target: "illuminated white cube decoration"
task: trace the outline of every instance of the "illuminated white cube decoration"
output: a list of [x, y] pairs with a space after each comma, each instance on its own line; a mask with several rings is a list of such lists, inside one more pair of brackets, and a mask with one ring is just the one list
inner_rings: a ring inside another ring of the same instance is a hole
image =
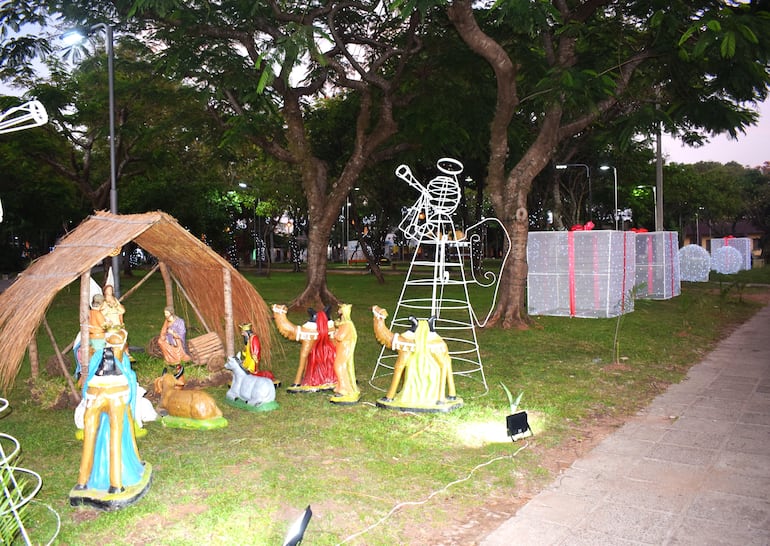
[[678, 233], [671, 231], [659, 231], [655, 232], [636, 232], [636, 268], [635, 297], [643, 299], [669, 299], [681, 294], [680, 266], [678, 248]]
[[586, 230], [588, 231], [567, 231], [529, 232], [527, 256], [528, 262], [527, 296], [528, 314], [533, 315], [544, 315], [592, 318], [611, 318], [634, 310], [633, 292], [635, 277], [635, 236], [633, 232]]

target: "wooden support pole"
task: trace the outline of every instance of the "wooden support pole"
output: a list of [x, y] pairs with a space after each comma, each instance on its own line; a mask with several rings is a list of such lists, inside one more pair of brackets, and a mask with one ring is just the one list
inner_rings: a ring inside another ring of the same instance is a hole
[[119, 301], [123, 301], [131, 295], [157, 271], [160, 265], [161, 264], [156, 264], [141, 280], [128, 291], [119, 298]]
[[164, 284], [165, 289], [166, 301], [166, 306], [173, 306], [174, 302], [173, 295], [173, 289], [172, 278], [169, 270], [166, 264], [160, 261], [160, 269]]
[[[89, 329], [90, 317], [91, 295], [91, 281], [90, 270], [81, 274], [80, 297], [79, 305], [80, 343], [80, 351], [79, 360], [81, 364], [81, 377], [87, 378], [90, 356], [90, 333]], [[67, 377], [69, 377], [69, 373], [66, 373]]]
[[32, 379], [36, 379], [39, 374], [39, 355], [36, 337], [36, 334], [33, 335], [28, 346], [28, 351], [30, 363], [31, 370], [30, 374]]
[[[48, 334], [56, 354], [57, 360], [64, 374], [64, 376], [73, 395], [75, 400], [79, 403], [81, 399], [80, 393], [78, 391], [73, 382], [69, 371], [64, 361], [63, 356], [57, 345], [52, 331], [48, 323], [46, 318], [43, 319], [43, 324]], [[88, 349], [88, 340], [85, 345], [87, 355]], [[80, 369], [83, 369], [82, 365]]]
[[229, 358], [235, 356], [234, 325], [232, 299], [232, 295], [231, 274], [229, 269], [223, 268], [224, 308], [225, 330], [225, 346], [226, 356]]

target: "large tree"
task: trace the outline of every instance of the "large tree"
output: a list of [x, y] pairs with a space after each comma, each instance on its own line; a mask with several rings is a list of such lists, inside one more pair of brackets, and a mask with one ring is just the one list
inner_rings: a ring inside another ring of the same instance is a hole
[[[496, 213], [513, 238], [512, 262], [502, 276], [501, 297], [491, 321], [507, 327], [527, 325], [524, 307], [527, 274], [526, 247], [529, 220], [528, 197], [538, 174], [551, 163], [559, 146], [599, 123], [643, 111], [647, 112], [651, 130], [659, 122], [694, 139], [699, 128], [736, 133], [756, 120], [756, 114], [742, 104], [766, 98], [768, 85], [768, 54], [770, 50], [770, 27], [763, 1], [744, 4], [717, 1], [683, 2], [589, 0], [581, 2], [505, 0], [475, 10], [472, 0], [455, 0], [448, 5], [448, 14], [463, 41], [493, 70], [497, 86], [496, 108], [492, 118], [486, 184]], [[399, 3], [405, 10], [424, 9], [446, 2], [407, 0]]]
[[[327, 246], [342, 205], [368, 163], [394, 153], [386, 146], [398, 129], [394, 117], [399, 82], [409, 57], [417, 50], [417, 15], [404, 22], [378, 1], [248, 2], [228, 0], [213, 5], [208, 2], [188, 2], [172, 6], [162, 1], [141, 1], [124, 11], [124, 2], [115, 2], [113, 17], [120, 16], [147, 33], [148, 39], [161, 44], [162, 64], [178, 76], [188, 78], [211, 92], [210, 107], [230, 134], [246, 139], [278, 159], [294, 166], [300, 173], [308, 207], [307, 283], [303, 293], [294, 300], [295, 305], [329, 304], [338, 301], [326, 284]], [[352, 144], [345, 157], [331, 164], [316, 153], [306, 122], [307, 113], [324, 97], [345, 92], [358, 95]], [[79, 2], [96, 7], [99, 2]]]
[[[87, 0], [21, 0], [0, 9], [0, 22], [44, 21], [40, 14], [61, 14], [66, 21], [90, 24], [107, 21], [119, 31], [130, 30], [156, 46], [159, 66], [169, 74], [193, 83], [210, 94], [209, 107], [230, 138], [248, 140], [280, 160], [292, 165], [301, 174], [302, 186], [307, 198], [309, 219], [307, 286], [294, 303], [300, 305], [337, 302], [325, 283], [328, 237], [348, 194], [367, 164], [396, 152], [386, 146], [398, 129], [394, 118], [399, 84], [408, 60], [418, 49], [417, 34], [419, 19], [415, 14], [405, 21], [396, 15], [382, 1], [299, 1], [295, 2], [224, 0], [215, 4], [205, 1], [169, 2], [165, 0], [117, 0], [110, 2]], [[306, 114], [321, 98], [344, 92], [357, 93], [358, 105], [351, 147], [343, 161], [331, 165], [316, 155], [305, 123]], [[39, 44], [17, 41], [0, 51], [0, 58], [17, 59], [40, 50]]]

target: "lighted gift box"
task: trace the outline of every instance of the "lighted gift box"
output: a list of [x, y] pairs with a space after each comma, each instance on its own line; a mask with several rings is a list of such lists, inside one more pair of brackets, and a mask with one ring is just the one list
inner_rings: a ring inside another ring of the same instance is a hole
[[681, 281], [692, 282], [708, 282], [711, 268], [711, 257], [708, 251], [699, 245], [693, 244], [689, 244], [679, 249], [680, 271], [680, 275]]
[[568, 231], [530, 232], [528, 240], [528, 268], [527, 291], [528, 314], [533, 315], [544, 315], [592, 318], [609, 318], [633, 311], [634, 305], [633, 297], [635, 257], [635, 234], [631, 232], [587, 230], [583, 231]]
[[745, 269], [749, 271], [752, 267], [752, 239], [744, 237], [735, 237], [729, 236], [724, 238], [711, 239], [711, 249], [712, 255], [715, 250], [721, 247], [728, 246], [734, 248], [739, 251], [741, 258], [739, 270]]
[[680, 295], [681, 290], [680, 266], [678, 248], [678, 233], [670, 231], [659, 231], [655, 232], [636, 232], [636, 272], [635, 297], [645, 299], [668, 299]]

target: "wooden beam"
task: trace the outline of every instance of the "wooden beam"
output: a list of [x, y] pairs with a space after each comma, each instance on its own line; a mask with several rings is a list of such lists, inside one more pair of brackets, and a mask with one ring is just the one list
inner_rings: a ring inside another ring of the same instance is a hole
[[36, 332], [32, 337], [28, 346], [28, 351], [31, 369], [30, 375], [32, 379], [36, 379], [39, 374], [39, 355], [36, 337]]
[[[43, 324], [47, 332], [55, 351], [57, 360], [75, 400], [79, 403], [81, 399], [81, 396], [74, 384], [63, 358], [63, 356], [57, 345], [52, 331], [48, 323], [46, 318], [43, 319]], [[85, 345], [86, 349], [85, 352], [88, 353], [88, 340]], [[81, 363], [81, 370], [84, 369]], [[82, 377], [87, 377], [87, 375], [82, 375]], [[87, 372], [87, 364], [85, 369]]]
[[121, 302], [126, 299], [131, 295], [145, 282], [156, 272], [161, 264], [159, 263], [154, 266], [142, 279], [127, 292], [121, 297], [119, 299]]
[[[90, 356], [90, 335], [89, 328], [90, 320], [91, 292], [90, 288], [91, 284], [90, 270], [81, 274], [79, 310], [80, 326], [80, 355], [79, 360], [81, 364], [81, 377], [88, 378], [88, 372]], [[69, 373], [66, 373], [67, 377], [69, 377]], [[65, 352], [69, 351], [68, 347]]]
[[235, 356], [234, 327], [232, 299], [232, 289], [231, 274], [229, 268], [223, 268], [223, 278], [225, 333], [225, 350], [227, 358]]

